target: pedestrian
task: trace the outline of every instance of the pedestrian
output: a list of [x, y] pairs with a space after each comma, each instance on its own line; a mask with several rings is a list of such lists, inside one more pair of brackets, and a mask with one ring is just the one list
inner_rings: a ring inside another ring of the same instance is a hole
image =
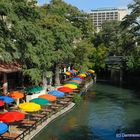
[[8, 82], [5, 80], [1, 81], [3, 82], [1, 89], [3, 89], [3, 95], [7, 95], [8, 91]]
[[96, 84], [96, 73], [94, 76], [94, 81]]

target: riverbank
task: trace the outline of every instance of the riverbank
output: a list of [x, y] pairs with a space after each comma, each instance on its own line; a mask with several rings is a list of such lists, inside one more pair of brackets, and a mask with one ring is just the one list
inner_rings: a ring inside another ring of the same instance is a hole
[[53, 115], [40, 125], [28, 135], [24, 137], [24, 140], [30, 140], [34, 137], [45, 127], [47, 127], [45, 126], [54, 120], [58, 117], [65, 113], [69, 111], [74, 107], [75, 103], [71, 102], [73, 103], [70, 103], [67, 107]]
[[[64, 114], [65, 113], [66, 113], [72, 110], [72, 109], [75, 105], [75, 103], [71, 102], [68, 106], [56, 113], [49, 118], [41, 124], [36, 127], [36, 129], [34, 129], [34, 130], [30, 132], [31, 133], [24, 137], [24, 140], [31, 140], [37, 135], [42, 131], [40, 130], [43, 130], [46, 126], [47, 125], [58, 117]], [[86, 80], [88, 81], [85, 80], [85, 84], [84, 82], [81, 89], [80, 87], [80, 91], [79, 94], [81, 95], [88, 91], [88, 90], [93, 83], [93, 79], [88, 80], [90, 79]]]
[[[40, 131], [44, 129], [49, 123], [61, 115], [71, 110], [75, 105], [73, 102], [74, 95], [77, 94], [81, 95], [86, 92], [93, 83], [93, 79], [91, 77], [87, 77], [81, 82], [80, 83], [76, 89], [77, 90], [71, 90], [71, 92], [67, 93], [64, 94], [66, 95], [62, 97], [57, 99], [58, 100], [54, 103], [52, 102], [48, 104], [47, 104], [46, 108], [45, 106], [40, 109], [38, 113], [26, 113], [25, 119], [21, 120], [20, 123], [10, 126], [13, 129], [10, 129], [10, 133], [8, 132], [5, 133], [1, 135], [2, 140], [3, 139], [7, 139], [24, 140], [29, 140], [33, 139], [36, 135], [40, 133]], [[19, 108], [15, 108], [16, 111], [19, 111]]]

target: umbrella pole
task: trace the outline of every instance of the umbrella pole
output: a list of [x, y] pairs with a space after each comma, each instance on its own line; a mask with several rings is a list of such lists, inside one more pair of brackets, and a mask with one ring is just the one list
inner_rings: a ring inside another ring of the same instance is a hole
[[4, 107], [4, 112], [7, 110], [8, 106], [7, 102], [6, 105]]
[[16, 101], [17, 107], [19, 104], [19, 97]]
[[9, 137], [11, 134], [11, 128], [9, 123], [9, 130], [8, 128], [9, 133]]

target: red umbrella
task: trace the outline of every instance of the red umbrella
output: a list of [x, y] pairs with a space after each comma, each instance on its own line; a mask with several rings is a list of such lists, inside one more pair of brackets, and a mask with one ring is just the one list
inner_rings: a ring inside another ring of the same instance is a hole
[[14, 111], [10, 112], [5, 112], [1, 114], [0, 115], [0, 121], [7, 123], [9, 123], [22, 120], [25, 118], [25, 114], [22, 113], [17, 111]]
[[68, 87], [61, 87], [56, 89], [59, 91], [64, 92], [72, 92], [72, 89]]
[[3, 106], [4, 104], [4, 102], [2, 101], [0, 101], [0, 106]]
[[76, 76], [76, 77], [81, 79], [83, 80], [85, 79], [81, 76]]

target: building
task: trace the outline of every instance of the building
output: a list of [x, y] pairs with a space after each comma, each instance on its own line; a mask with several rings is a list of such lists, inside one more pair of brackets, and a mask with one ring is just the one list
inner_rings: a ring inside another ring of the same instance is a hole
[[8, 90], [14, 89], [20, 86], [22, 86], [22, 76], [21, 69], [21, 65], [19, 65], [19, 64], [15, 62], [16, 63], [8, 63], [10, 64], [0, 62], [0, 94], [4, 93], [7, 94]]
[[103, 23], [106, 21], [116, 20], [120, 21], [125, 17], [127, 13], [127, 9], [108, 8], [104, 8], [104, 9], [91, 10], [90, 14], [93, 21], [93, 24], [96, 28], [97, 32], [99, 32], [101, 28]]

